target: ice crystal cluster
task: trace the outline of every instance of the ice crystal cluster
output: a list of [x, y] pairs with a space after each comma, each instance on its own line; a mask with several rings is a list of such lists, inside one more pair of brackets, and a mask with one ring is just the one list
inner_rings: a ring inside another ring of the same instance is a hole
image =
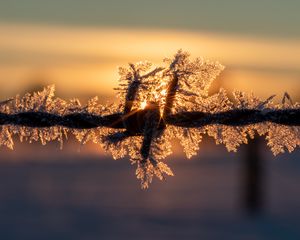
[[[97, 97], [90, 99], [86, 105], [82, 105], [78, 99], [74, 99], [67, 101], [54, 97], [54, 86], [46, 87], [43, 91], [7, 100], [0, 103], [0, 113], [13, 114], [24, 112], [45, 112], [60, 116], [64, 116], [71, 113], [83, 113], [103, 116], [118, 113], [122, 115], [124, 129], [116, 129], [102, 126], [88, 129], [69, 128], [61, 126], [55, 126], [42, 128], [22, 126], [14, 124], [3, 124], [0, 128], [0, 144], [13, 149], [13, 135], [18, 135], [21, 141], [26, 140], [30, 142], [39, 141], [43, 144], [53, 140], [58, 140], [62, 147], [69, 134], [73, 134], [82, 145], [90, 141], [99, 144], [116, 159], [122, 158], [128, 155], [132, 164], [136, 165], [136, 177], [141, 180], [141, 188], [147, 188], [155, 176], [162, 180], [165, 175], [173, 175], [172, 171], [163, 160], [172, 153], [171, 144], [172, 139], [178, 139], [188, 159], [197, 154], [203, 135], [206, 134], [214, 138], [217, 144], [224, 144], [228, 151], [236, 151], [241, 144], [246, 144], [249, 138], [254, 138], [255, 134], [264, 135], [270, 148], [274, 155], [282, 153], [286, 150], [290, 152], [300, 145], [300, 127], [283, 125], [270, 122], [264, 122], [240, 126], [233, 126], [218, 124], [204, 125], [200, 127], [189, 127], [170, 125], [166, 120], [173, 114], [189, 111], [194, 111], [206, 113], [215, 113], [239, 109], [253, 109], [267, 112], [272, 110], [289, 109], [299, 109], [299, 103], [293, 103], [286, 93], [281, 104], [273, 104], [274, 95], [265, 100], [261, 100], [252, 94], [234, 91], [232, 101], [224, 89], [220, 89], [218, 93], [212, 95], [208, 95], [209, 88], [214, 79], [221, 73], [224, 68], [220, 63], [208, 61], [201, 58], [191, 60], [189, 54], [180, 50], [170, 59], [165, 59], [162, 66], [155, 66], [148, 62], [140, 62], [119, 68], [119, 85], [116, 89], [121, 103], [104, 106], [98, 103]], [[140, 111], [145, 111], [140, 126], [131, 126], [127, 118]], [[133, 128], [139, 128], [136, 132]]]

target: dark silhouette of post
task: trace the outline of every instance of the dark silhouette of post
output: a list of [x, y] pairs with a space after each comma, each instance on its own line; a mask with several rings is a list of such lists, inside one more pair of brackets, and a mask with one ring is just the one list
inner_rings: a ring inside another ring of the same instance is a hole
[[256, 215], [262, 213], [263, 201], [263, 189], [264, 185], [263, 176], [263, 162], [260, 154], [259, 153], [259, 144], [260, 140], [256, 135], [256, 138], [250, 140], [248, 145], [246, 145], [244, 161], [243, 172], [243, 202], [245, 210], [249, 215]]

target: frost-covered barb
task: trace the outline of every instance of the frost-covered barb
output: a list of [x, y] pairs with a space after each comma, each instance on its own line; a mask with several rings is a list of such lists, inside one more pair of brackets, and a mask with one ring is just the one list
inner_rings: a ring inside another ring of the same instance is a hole
[[99, 144], [116, 159], [129, 155], [131, 163], [137, 167], [136, 175], [141, 181], [142, 188], [147, 188], [155, 176], [162, 180], [165, 175], [173, 175], [172, 170], [162, 161], [172, 153], [171, 140], [175, 138], [179, 139], [188, 158], [197, 154], [203, 134], [207, 134], [215, 139], [217, 144], [224, 144], [229, 151], [236, 151], [239, 145], [247, 142], [249, 138], [254, 138], [255, 134], [264, 135], [271, 150], [276, 155], [286, 150], [290, 152], [300, 145], [300, 114], [299, 103], [292, 103], [290, 96], [285, 92], [281, 104], [273, 104], [274, 95], [263, 101], [253, 95], [237, 91], [233, 92], [234, 100], [230, 100], [224, 88], [214, 95], [208, 95], [208, 90], [212, 82], [221, 72], [224, 68], [220, 63], [208, 61], [200, 58], [191, 61], [189, 54], [180, 50], [170, 59], [165, 59], [162, 66], [157, 67], [148, 62], [139, 62], [119, 69], [120, 81], [117, 91], [121, 103], [104, 106], [98, 103], [97, 97], [90, 99], [86, 105], [82, 105], [78, 99], [73, 99], [68, 101], [54, 97], [54, 86], [48, 86], [43, 91], [9, 99], [0, 103], [0, 144], [13, 149], [13, 135], [18, 135], [21, 141], [26, 140], [30, 142], [39, 141], [43, 144], [53, 140], [58, 140], [62, 147], [69, 134], [73, 134], [82, 145], [90, 141]]

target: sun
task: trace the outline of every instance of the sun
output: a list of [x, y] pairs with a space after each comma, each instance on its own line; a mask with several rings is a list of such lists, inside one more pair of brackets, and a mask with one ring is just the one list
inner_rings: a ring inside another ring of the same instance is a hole
[[145, 109], [147, 105], [147, 101], [145, 100], [141, 102], [140, 105], [140, 109]]

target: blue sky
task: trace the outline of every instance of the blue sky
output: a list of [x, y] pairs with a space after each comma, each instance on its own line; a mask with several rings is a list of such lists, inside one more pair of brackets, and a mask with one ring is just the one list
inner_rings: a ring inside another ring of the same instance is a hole
[[300, 1], [296, 0], [254, 0], [250, 1], [242, 0], [229, 0], [225, 1], [219, 0], [187, 0], [183, 1], [179, 0], [128, 0], [124, 1], [118, 0], [100, 1], [90, 0], [0, 0], [0, 22], [15, 22], [62, 25], [107, 26], [142, 28], [183, 29], [197, 31], [217, 32], [250, 35], [255, 35], [267, 37], [290, 38], [300, 38], [300, 32], [299, 23], [300, 21]]

